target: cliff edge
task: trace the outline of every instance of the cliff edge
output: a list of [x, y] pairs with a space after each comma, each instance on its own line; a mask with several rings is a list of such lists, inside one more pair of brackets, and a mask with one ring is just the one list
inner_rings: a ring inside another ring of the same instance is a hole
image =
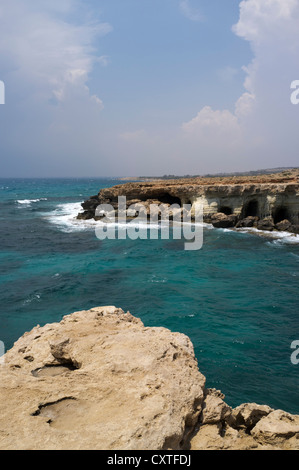
[[189, 207], [191, 220], [198, 209], [202, 208], [204, 221], [212, 224], [217, 228], [237, 228], [252, 227], [266, 231], [285, 231], [295, 234], [299, 234], [299, 170], [295, 169], [274, 174], [238, 177], [224, 177], [206, 178], [202, 177], [171, 180], [155, 180], [147, 182], [133, 182], [102, 189], [97, 195], [91, 197], [82, 204], [83, 211], [76, 216], [80, 220], [86, 220], [91, 219], [100, 220], [98, 206], [108, 205], [118, 212], [118, 199], [121, 195], [126, 197], [126, 208], [142, 206], [149, 216], [151, 204], [164, 205], [170, 207], [175, 205], [179, 208]]
[[31, 332], [25, 333], [5, 355], [3, 363], [0, 367], [0, 449], [12, 450], [25, 449], [39, 450], [58, 449], [136, 450], [223, 449], [299, 449], [299, 417], [261, 405], [244, 404], [233, 410], [227, 405], [221, 392], [213, 389], [205, 389], [205, 378], [199, 371], [192, 344], [189, 338], [182, 334], [172, 332], [164, 328], [148, 328], [138, 319], [116, 307], [98, 307], [88, 311], [76, 312], [63, 318], [61, 322], [33, 328]]

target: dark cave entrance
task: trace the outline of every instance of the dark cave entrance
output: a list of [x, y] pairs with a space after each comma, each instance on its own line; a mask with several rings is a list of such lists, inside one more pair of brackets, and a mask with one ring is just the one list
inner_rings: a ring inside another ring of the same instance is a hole
[[274, 223], [276, 224], [286, 219], [289, 220], [289, 213], [286, 207], [282, 206], [281, 206], [274, 211], [273, 220], [274, 218]]
[[233, 212], [231, 208], [227, 206], [221, 206], [219, 210], [219, 212], [224, 214], [227, 215], [231, 215]]
[[244, 215], [243, 213], [244, 218], [249, 217], [257, 217], [259, 212], [259, 208], [258, 201], [254, 200], [250, 200], [245, 206], [244, 211]]
[[168, 193], [157, 194], [157, 198], [161, 203], [166, 204], [171, 204], [169, 205], [178, 204], [181, 208], [181, 199], [177, 197], [173, 196]]

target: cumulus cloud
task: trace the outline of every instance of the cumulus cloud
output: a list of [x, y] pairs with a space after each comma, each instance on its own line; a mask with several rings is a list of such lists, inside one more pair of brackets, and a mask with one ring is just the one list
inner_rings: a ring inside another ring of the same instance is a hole
[[[200, 141], [200, 145], [207, 146], [207, 136], [211, 137], [209, 148], [217, 150], [217, 146], [213, 140], [212, 135], [219, 143], [220, 139], [223, 152], [231, 148], [233, 142], [236, 150], [235, 157], [235, 165], [245, 169], [258, 166], [267, 167], [298, 165], [296, 130], [299, 120], [299, 109], [290, 105], [290, 85], [293, 80], [299, 77], [299, 72], [297, 63], [299, 51], [299, 0], [243, 0], [240, 4], [240, 17], [238, 23], [233, 26], [233, 32], [250, 43], [254, 56], [252, 63], [242, 69], [246, 72], [243, 95], [236, 102], [234, 111], [222, 110], [213, 110], [207, 106], [200, 111], [190, 122], [183, 124], [182, 129], [185, 133], [190, 133]], [[217, 156], [215, 152], [213, 157], [217, 162]]]
[[1, 32], [0, 41], [0, 52], [8, 73], [15, 77], [32, 84], [37, 94], [46, 98], [55, 97], [59, 100], [63, 100], [67, 87], [84, 87], [90, 73], [97, 62], [105, 62], [104, 57], [97, 57], [92, 45], [96, 37], [106, 34], [111, 30], [111, 26], [107, 23], [87, 19], [80, 23], [69, 22], [65, 17], [76, 12], [77, 1], [71, 0], [31, 1], [15, 0], [1, 6], [0, 13]]
[[[91, 149], [91, 142], [94, 146], [92, 155], [98, 151], [97, 137], [99, 133], [99, 114], [103, 106], [102, 97], [90, 91], [88, 83], [92, 71], [98, 66], [106, 66], [109, 58], [98, 53], [94, 45], [97, 39], [111, 31], [112, 27], [106, 22], [101, 21], [96, 15], [92, 15], [82, 0], [15, 0], [9, 3], [0, 0], [0, 37], [1, 75], [6, 85], [7, 95], [4, 117], [0, 124], [1, 142], [15, 160], [20, 162], [20, 154], [23, 158], [18, 166], [31, 167], [31, 174], [39, 173], [57, 174], [63, 157], [66, 161], [64, 166], [85, 154], [85, 148]], [[68, 173], [65, 167], [61, 172]]]
[[207, 145], [210, 141], [211, 145], [219, 143], [219, 139], [228, 138], [231, 145], [233, 144], [236, 137], [238, 137], [239, 131], [239, 125], [237, 117], [228, 110], [214, 110], [210, 107], [206, 105], [191, 121], [184, 123], [182, 127], [184, 132], [198, 139], [202, 143], [204, 139]]
[[243, 0], [240, 4], [240, 18], [238, 22], [233, 28], [234, 32], [241, 37], [249, 41], [253, 41], [256, 46], [260, 45], [261, 41], [265, 41], [267, 37], [271, 37], [274, 33], [276, 37], [279, 36], [284, 40], [288, 39], [288, 30], [291, 25], [296, 26], [296, 10], [298, 10], [298, 4], [297, 0]]
[[[237, 37], [249, 43], [253, 54], [252, 62], [244, 65], [245, 79], [243, 93], [229, 109], [218, 109], [208, 103], [175, 128], [172, 124], [157, 129], [142, 122], [130, 128], [130, 121], [126, 122], [122, 131], [115, 122], [103, 119], [103, 103], [101, 94], [91, 91], [89, 81], [93, 70], [99, 66], [109, 66], [109, 60], [104, 51], [97, 52], [101, 44], [97, 39], [113, 30], [109, 24], [90, 12], [84, 0], [15, 0], [11, 2], [0, 1], [0, 29], [1, 78], [6, 86], [6, 104], [0, 108], [0, 131], [1, 147], [9, 153], [12, 168], [20, 168], [20, 174], [59, 175], [62, 161], [64, 175], [80, 175], [99, 174], [173, 174], [202, 173], [214, 171], [236, 171], [255, 168], [298, 165], [298, 141], [299, 106], [291, 105], [291, 83], [299, 79], [299, 0], [244, 0], [240, 2], [239, 20], [232, 30]], [[183, 14], [192, 21], [201, 21], [204, 17], [194, 6], [196, 1], [180, 0], [180, 7]], [[234, 80], [240, 72], [231, 64], [216, 71], [224, 84]]]

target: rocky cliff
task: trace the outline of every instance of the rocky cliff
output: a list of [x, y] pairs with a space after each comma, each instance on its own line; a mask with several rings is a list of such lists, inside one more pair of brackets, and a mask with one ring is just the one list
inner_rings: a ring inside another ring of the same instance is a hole
[[96, 209], [99, 205], [106, 204], [118, 209], [118, 196], [126, 196], [127, 209], [134, 204], [142, 204], [148, 213], [151, 204], [165, 204], [169, 207], [174, 204], [181, 206], [190, 204], [191, 217], [193, 217], [198, 207], [202, 207], [204, 221], [211, 223], [216, 227], [255, 227], [259, 229], [271, 231], [275, 230], [299, 233], [299, 170], [293, 170], [271, 175], [263, 175], [238, 177], [208, 178], [193, 178], [170, 180], [155, 180], [148, 182], [127, 183], [109, 188], [102, 189], [98, 195], [93, 196], [82, 204], [83, 212], [78, 215], [78, 219], [97, 219]]
[[173, 333], [164, 328], [148, 328], [138, 319], [116, 307], [100, 307], [65, 316], [60, 323], [38, 326], [20, 338], [4, 357], [4, 362], [0, 367], [0, 449], [31, 449], [35, 450], [54, 449], [154, 450], [205, 449], [299, 449], [299, 417], [264, 405], [244, 404], [233, 410], [227, 405], [221, 392], [205, 388], [205, 378], [199, 371], [192, 344], [189, 338], [179, 333]]

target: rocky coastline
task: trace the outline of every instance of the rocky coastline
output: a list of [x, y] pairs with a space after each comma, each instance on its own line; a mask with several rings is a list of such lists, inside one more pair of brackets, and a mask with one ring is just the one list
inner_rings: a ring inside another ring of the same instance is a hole
[[133, 205], [145, 207], [148, 217], [151, 204], [171, 206], [175, 204], [182, 208], [185, 204], [190, 206], [190, 217], [192, 221], [198, 207], [203, 207], [203, 221], [211, 224], [217, 228], [251, 228], [271, 232], [275, 231], [289, 232], [293, 234], [299, 234], [299, 170], [295, 169], [275, 174], [238, 177], [193, 178], [126, 183], [109, 188], [102, 189], [97, 195], [92, 196], [82, 204], [83, 211], [77, 215], [78, 220], [100, 219], [96, 212], [98, 206], [104, 204], [109, 205], [117, 211], [119, 196], [126, 196], [126, 209]]
[[233, 409], [227, 404], [221, 391], [206, 388], [206, 378], [200, 373], [192, 344], [188, 337], [180, 333], [174, 333], [164, 328], [145, 327], [141, 320], [112, 305], [66, 315], [60, 323], [37, 326], [23, 335], [5, 355], [0, 368], [0, 449], [7, 450], [243, 450], [299, 450], [299, 416], [254, 403], [245, 403]]

